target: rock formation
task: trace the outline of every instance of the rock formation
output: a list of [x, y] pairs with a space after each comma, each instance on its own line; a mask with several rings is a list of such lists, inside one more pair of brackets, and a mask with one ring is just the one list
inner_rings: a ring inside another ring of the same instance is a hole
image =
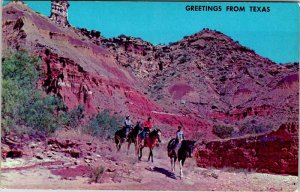
[[298, 130], [299, 125], [296, 123], [291, 123], [289, 124], [282, 124], [278, 130], [271, 131], [270, 133], [234, 139], [230, 139], [218, 141], [211, 141], [205, 144], [205, 146], [200, 146], [195, 153], [197, 165], [203, 167], [214, 167], [219, 168], [228, 167], [232, 167], [236, 169], [245, 169], [249, 171], [284, 174], [298, 175]]
[[69, 4], [67, 0], [51, 0], [51, 12], [50, 19], [59, 24], [63, 26], [69, 26], [68, 19], [68, 10]]

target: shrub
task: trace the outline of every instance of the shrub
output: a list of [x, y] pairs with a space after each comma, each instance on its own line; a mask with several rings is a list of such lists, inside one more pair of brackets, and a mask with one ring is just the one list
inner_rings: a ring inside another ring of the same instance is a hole
[[34, 89], [37, 85], [35, 84], [39, 77], [39, 73], [37, 69], [41, 62], [39, 58], [30, 55], [25, 51], [19, 51], [17, 52], [8, 52], [6, 58], [5, 56], [4, 61], [2, 67], [3, 80], [8, 80], [18, 82], [16, 83], [22, 87], [25, 87], [30, 89]]
[[84, 113], [85, 109], [84, 106], [80, 105], [78, 105], [78, 107], [74, 109], [69, 112], [62, 113], [60, 116], [61, 124], [73, 128], [77, 127], [78, 125], [84, 117]]
[[101, 165], [97, 166], [91, 168], [90, 177], [90, 182], [94, 182], [96, 183], [101, 182], [100, 180], [102, 176], [105, 171], [105, 167]]
[[113, 137], [114, 133], [118, 130], [118, 128], [121, 123], [123, 118], [119, 116], [115, 115], [111, 115], [110, 111], [106, 109], [100, 112], [90, 120], [90, 122], [86, 129], [87, 132], [93, 136], [97, 136], [105, 139], [109, 139]]
[[123, 34], [121, 34], [117, 37], [122, 38], [126, 38], [127, 36]]
[[266, 125], [268, 124], [264, 125], [263, 123], [252, 120], [253, 121], [248, 121], [243, 123], [242, 125], [239, 133], [242, 135], [247, 134], [255, 134], [267, 132], [273, 128], [271, 125]]
[[60, 125], [60, 120], [61, 119], [57, 118], [56, 112], [59, 110], [60, 106], [64, 105], [60, 99], [56, 97], [52, 96], [49, 96], [43, 97], [38, 93], [31, 98], [20, 108], [18, 113], [19, 119], [17, 123], [20, 125], [24, 125], [27, 127], [31, 127], [33, 130], [32, 134], [33, 133], [38, 132], [47, 135], [54, 132]]
[[231, 126], [219, 125], [214, 125], [213, 129], [213, 133], [219, 137], [222, 138], [226, 138], [231, 136], [234, 130], [235, 129]]
[[183, 54], [181, 58], [180, 56], [179, 63], [180, 64], [184, 63], [190, 60], [185, 53], [184, 56]]
[[11, 52], [7, 53], [6, 57], [3, 59], [2, 72], [3, 76], [2, 83], [2, 120], [3, 124], [8, 126], [12, 124], [14, 118], [17, 118], [18, 109], [24, 105], [28, 101], [28, 97], [30, 97], [34, 92], [34, 88], [39, 75], [36, 69], [39, 64], [39, 59], [29, 56], [27, 52], [21, 51], [15, 53]]
[[2, 72], [3, 72], [2, 87], [2, 111], [1, 115], [2, 120], [1, 123], [4, 132], [15, 131], [20, 127], [25, 128], [24, 132], [40, 132], [47, 135], [56, 130], [59, 126], [59, 120], [57, 117], [56, 112], [65, 108], [63, 102], [58, 98], [54, 96], [49, 96], [43, 97], [41, 91], [37, 89], [37, 82], [39, 78], [39, 74], [38, 68], [40, 64], [40, 58], [32, 56], [25, 51], [12, 52], [12, 51], [7, 53], [3, 59]]
[[169, 42], [168, 45], [171, 46], [176, 45], [178, 43], [176, 42]]

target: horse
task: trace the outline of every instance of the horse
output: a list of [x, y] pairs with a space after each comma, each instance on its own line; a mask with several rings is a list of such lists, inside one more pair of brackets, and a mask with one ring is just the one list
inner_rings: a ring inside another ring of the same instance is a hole
[[121, 146], [124, 141], [125, 141], [126, 135], [126, 130], [123, 128], [115, 132], [115, 142], [117, 150], [118, 152], [121, 148]]
[[192, 140], [183, 140], [181, 143], [181, 145], [176, 154], [176, 143], [174, 138], [170, 140], [167, 147], [168, 151], [168, 155], [170, 158], [172, 171], [175, 172], [175, 163], [178, 157], [178, 159], [180, 167], [180, 180], [183, 176], [183, 166], [186, 159], [187, 158], [191, 158], [196, 141]]
[[148, 158], [148, 161], [150, 161], [150, 156], [153, 163], [153, 148], [158, 144], [157, 141], [160, 143], [161, 141], [161, 131], [158, 129], [154, 129], [153, 131], [149, 133], [149, 134], [144, 140], [144, 145], [142, 142], [142, 138], [140, 133], [138, 136], [138, 140], [136, 150], [138, 157], [139, 160], [141, 160], [142, 156], [142, 150], [144, 147], [148, 147], [150, 150]]
[[[137, 122], [137, 123], [133, 129], [129, 131], [127, 138], [128, 146], [127, 155], [131, 144], [132, 143], [136, 144], [137, 136], [140, 130], [142, 129], [140, 125], [140, 122]], [[123, 128], [115, 132], [115, 142], [118, 152], [121, 148], [121, 146], [124, 142], [126, 138], [126, 132], [125, 128]]]
[[135, 127], [134, 127], [132, 131], [130, 131], [127, 138], [128, 145], [127, 152], [127, 156], [130, 148], [131, 143], [133, 143], [135, 147], [137, 144], [137, 137], [139, 133], [140, 130], [142, 130], [141, 123], [139, 122], [138, 121]]

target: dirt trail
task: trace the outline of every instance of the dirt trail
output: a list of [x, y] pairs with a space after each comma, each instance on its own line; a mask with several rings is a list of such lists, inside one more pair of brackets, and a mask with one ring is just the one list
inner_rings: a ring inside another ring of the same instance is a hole
[[[179, 179], [179, 167], [177, 162], [175, 175], [170, 170], [170, 163], [165, 150], [167, 144], [163, 144], [154, 150], [154, 163], [147, 162], [148, 149], [144, 149], [142, 161], [138, 161], [133, 154], [133, 147], [130, 151], [130, 155], [126, 155], [126, 148], [124, 144], [120, 152], [116, 152], [114, 145], [110, 142], [100, 142], [96, 145], [102, 145], [100, 150], [96, 151], [89, 160], [85, 157], [81, 158], [75, 158], [69, 157], [61, 153], [51, 154], [56, 157], [49, 158], [45, 157], [39, 158], [30, 157], [15, 159], [7, 159], [2, 162], [1, 183], [2, 188], [29, 189], [99, 189], [156, 190], [199, 190], [212, 191], [210, 190], [227, 191], [247, 190], [254, 191], [260, 190], [267, 191], [295, 191], [297, 188], [297, 181], [298, 177], [256, 173], [248, 172], [244, 170], [234, 170], [224, 169], [220, 170], [214, 169], [205, 169], [196, 166], [193, 159], [188, 159], [184, 167], [184, 179]], [[95, 174], [91, 167], [104, 167], [104, 172], [99, 175], [99, 183], [92, 182], [91, 173]]]

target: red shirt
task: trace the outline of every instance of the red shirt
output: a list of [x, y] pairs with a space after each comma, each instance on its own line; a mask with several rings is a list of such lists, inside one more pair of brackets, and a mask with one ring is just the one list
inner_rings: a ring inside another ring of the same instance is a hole
[[144, 127], [148, 127], [150, 130], [153, 126], [153, 125], [151, 121], [145, 121], [143, 125]]

